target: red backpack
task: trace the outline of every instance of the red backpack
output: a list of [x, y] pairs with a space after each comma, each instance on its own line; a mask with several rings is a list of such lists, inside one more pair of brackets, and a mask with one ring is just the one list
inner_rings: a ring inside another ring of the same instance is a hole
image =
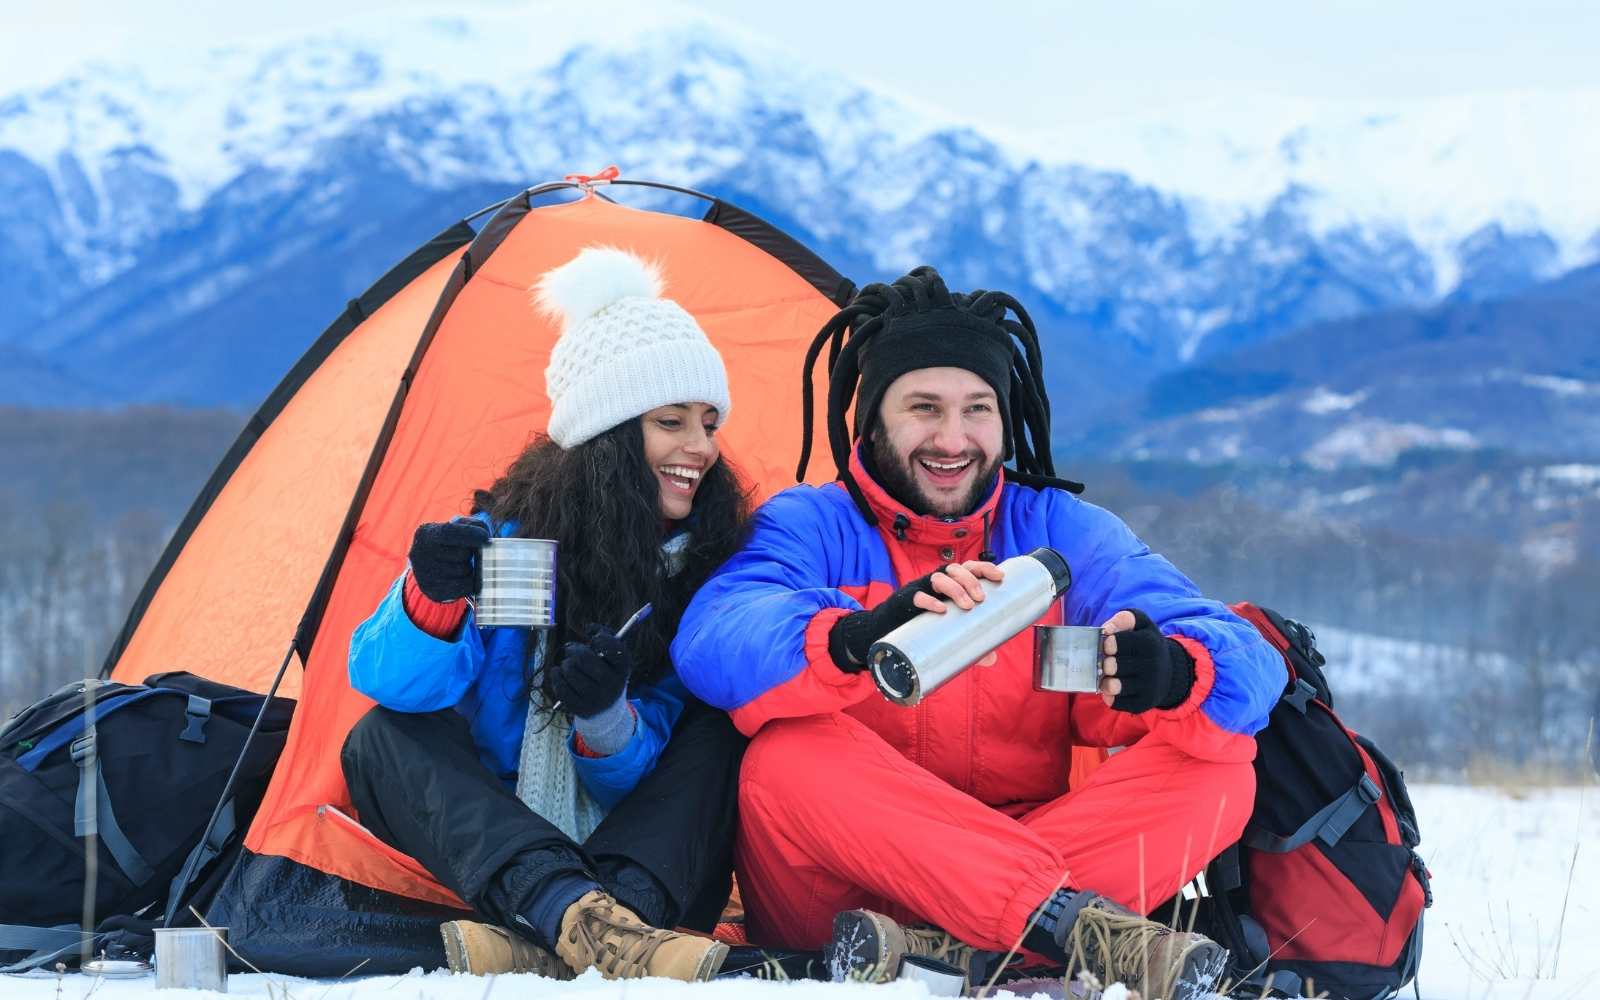
[[1257, 997], [1266, 986], [1290, 995], [1326, 995], [1337, 1000], [1375, 1000], [1392, 996], [1415, 977], [1421, 956], [1423, 910], [1432, 903], [1430, 874], [1415, 850], [1420, 840], [1415, 813], [1399, 769], [1373, 743], [1344, 726], [1332, 709], [1333, 698], [1322, 669], [1325, 662], [1309, 629], [1270, 610], [1240, 602], [1232, 610], [1253, 624], [1283, 655], [1290, 674], [1286, 688], [1258, 739], [1256, 807], [1241, 839], [1206, 868], [1206, 884], [1211, 897], [1206, 923], [1212, 937], [1231, 950], [1231, 979]]

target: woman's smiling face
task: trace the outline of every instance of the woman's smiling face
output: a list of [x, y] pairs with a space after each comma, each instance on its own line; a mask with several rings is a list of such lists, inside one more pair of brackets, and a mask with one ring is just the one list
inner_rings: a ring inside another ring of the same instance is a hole
[[704, 403], [682, 403], [658, 407], [641, 415], [645, 460], [657, 478], [660, 495], [660, 514], [668, 520], [680, 520], [690, 513], [695, 494], [705, 473], [719, 460], [719, 446], [715, 437], [721, 416], [716, 408]]

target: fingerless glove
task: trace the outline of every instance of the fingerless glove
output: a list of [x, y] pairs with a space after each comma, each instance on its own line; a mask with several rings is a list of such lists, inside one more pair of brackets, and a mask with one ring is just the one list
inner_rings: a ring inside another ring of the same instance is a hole
[[1155, 624], [1143, 611], [1127, 609], [1135, 616], [1135, 628], [1116, 634], [1116, 677], [1121, 683], [1121, 692], [1114, 697], [1111, 707], [1122, 712], [1139, 713], [1155, 708], [1171, 709], [1181, 704], [1187, 699], [1195, 681], [1194, 661], [1182, 644], [1160, 632]]
[[840, 670], [847, 673], [856, 673], [866, 668], [867, 654], [872, 644], [922, 612], [913, 602], [918, 593], [934, 594], [929, 573], [902, 586], [874, 608], [842, 616], [829, 633], [829, 656]]

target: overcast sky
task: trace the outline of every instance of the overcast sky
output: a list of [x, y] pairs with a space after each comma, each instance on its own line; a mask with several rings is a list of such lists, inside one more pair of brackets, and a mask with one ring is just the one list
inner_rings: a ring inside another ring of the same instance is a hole
[[[1321, 0], [1308, 4], [1281, 0], [1009, 2], [814, 0], [791, 4], [728, 0], [685, 0], [794, 48], [800, 58], [943, 108], [961, 117], [1024, 129], [1063, 107], [1092, 107], [1111, 115], [1268, 94], [1317, 98], [1402, 98], [1510, 88], [1557, 89], [1600, 86], [1600, 2], [1585, 0]], [[358, 14], [380, 15], [402, 4], [376, 0], [262, 0], [258, 2], [185, 3], [172, 0], [5, 0], [0, 3], [0, 93], [55, 79], [86, 58], [124, 55], [155, 47], [179, 50], [303, 28], [312, 29]], [[489, 6], [520, 5], [524, 0], [479, 0]], [[451, 4], [403, 4], [449, 10]]]

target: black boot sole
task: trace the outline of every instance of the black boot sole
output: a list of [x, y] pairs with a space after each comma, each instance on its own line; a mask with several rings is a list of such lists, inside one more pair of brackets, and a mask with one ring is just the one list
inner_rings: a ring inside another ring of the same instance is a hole
[[887, 940], [873, 914], [862, 910], [840, 912], [834, 919], [832, 937], [823, 952], [823, 958], [833, 982], [854, 981], [876, 983], [888, 982], [898, 976], [901, 954], [896, 954], [891, 942]]

